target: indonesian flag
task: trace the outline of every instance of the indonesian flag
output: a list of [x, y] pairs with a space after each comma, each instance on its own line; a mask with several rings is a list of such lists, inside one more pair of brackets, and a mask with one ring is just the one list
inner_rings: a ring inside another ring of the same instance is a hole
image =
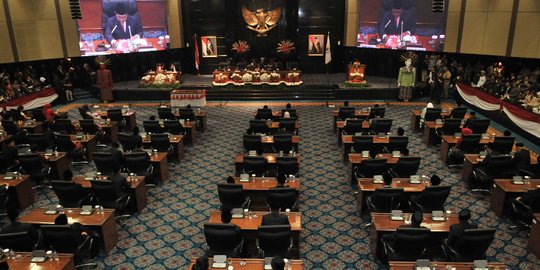
[[330, 63], [332, 59], [331, 58], [331, 49], [330, 38], [330, 34], [328, 31], [327, 42], [326, 40], [325, 57], [325, 64], [329, 64]]
[[195, 34], [195, 41], [194, 45], [195, 43], [194, 49], [195, 47], [195, 66], [198, 71], [199, 69], [200, 62], [198, 46], [197, 36]]

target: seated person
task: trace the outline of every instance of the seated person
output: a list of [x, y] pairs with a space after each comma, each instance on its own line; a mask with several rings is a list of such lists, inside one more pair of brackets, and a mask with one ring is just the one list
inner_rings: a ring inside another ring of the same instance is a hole
[[[82, 224], [78, 222], [75, 222], [71, 224], [71, 228], [73, 229], [73, 232], [79, 240], [79, 244], [83, 242], [89, 237], [94, 240], [89, 243], [95, 243], [99, 237], [100, 236], [96, 233], [86, 229]], [[59, 214], [54, 221], [55, 226], [56, 225], [69, 225], [68, 223], [68, 219], [66, 214]], [[90, 252], [91, 252], [93, 256], [92, 257], [96, 256], [98, 252], [98, 246], [94, 244], [90, 247]]]
[[109, 176], [109, 179], [113, 184], [115, 191], [116, 194], [120, 196], [122, 195], [130, 192], [131, 185], [127, 182], [126, 177], [125, 177], [121, 175], [117, 172], [116, 172], [112, 174], [114, 175]]
[[60, 116], [59, 115], [58, 111], [56, 111], [52, 109], [52, 105], [49, 103], [48, 103], [44, 105], [43, 115], [44, 114], [46, 121], [52, 123], [56, 117]]
[[101, 120], [101, 117], [97, 116], [94, 115], [90, 109], [90, 108], [88, 104], [85, 104], [79, 108], [79, 112], [84, 119], [88, 119]]
[[401, 127], [399, 127], [397, 131], [397, 135], [400, 136], [404, 136], [405, 130]]
[[6, 168], [13, 165], [18, 162], [17, 161], [18, 151], [16, 147], [14, 139], [10, 137], [5, 140], [4, 140], [3, 144], [1, 148], [0, 158], [4, 164], [1, 164], [0, 167], [2, 167], [6, 166]]
[[469, 221], [471, 216], [471, 214], [469, 210], [461, 210], [459, 213], [459, 222], [460, 223], [451, 225], [450, 228], [448, 236], [447, 243], [451, 246], [453, 246], [456, 242], [456, 240], [460, 239], [463, 234], [464, 230], [469, 229], [475, 229], [479, 226]]
[[421, 224], [423, 220], [423, 214], [421, 211], [417, 211], [413, 213], [411, 217], [411, 223], [409, 224], [405, 224], [398, 226], [401, 228], [426, 228], [423, 226], [421, 226]]
[[440, 185], [441, 181], [441, 178], [437, 175], [434, 174], [430, 179], [430, 182], [431, 186], [436, 186]]
[[276, 178], [277, 183], [276, 187], [285, 187], [286, 177], [286, 175], [284, 174], [278, 174]]
[[456, 143], [455, 147], [461, 150], [460, 145], [463, 139], [463, 135], [472, 135], [473, 133], [473, 131], [469, 128], [464, 127], [464, 128], [461, 129], [461, 135], [458, 139]]
[[123, 153], [120, 149], [120, 145], [118, 143], [114, 142], [113, 142], [111, 147], [109, 150], [109, 151], [111, 154], [114, 161], [118, 166], [120, 169], [124, 164], [125, 162]]
[[107, 40], [112, 46], [116, 46], [118, 40], [126, 39], [135, 40], [141, 38], [143, 33], [140, 19], [136, 16], [130, 15], [129, 16], [127, 6], [123, 3], [117, 3], [114, 10], [116, 16], [111, 16], [106, 23], [106, 28], [105, 35]]
[[228, 176], [226, 179], [226, 183], [233, 184], [235, 183], [235, 179], [231, 176]]
[[24, 109], [23, 105], [19, 105], [17, 108], [16, 112], [13, 116], [13, 120], [16, 121], [21, 121], [30, 120], [31, 118], [24, 113]]
[[205, 255], [202, 256], [197, 258], [195, 263], [192, 268], [192, 270], [208, 270], [209, 268], [208, 257]]
[[140, 134], [140, 131], [138, 126], [134, 126], [136, 127], [133, 127], [133, 132], [130, 138], [131, 143], [133, 144], [136, 149], [142, 149], [143, 147], [143, 140]]
[[392, 175], [390, 173], [386, 172], [381, 176], [383, 176], [383, 180], [384, 184], [383, 188], [391, 188], [392, 183], [393, 179]]
[[424, 121], [425, 115], [427, 111], [428, 108], [434, 108], [434, 107], [433, 103], [429, 102], [430, 103], [427, 103], [426, 107], [422, 109], [420, 117], [420, 123], [422, 124]]
[[38, 233], [36, 229], [30, 224], [21, 223], [17, 221], [18, 216], [19, 214], [19, 210], [15, 207], [8, 207], [7, 212], [8, 219], [10, 220], [10, 224], [5, 225], [5, 226], [0, 229], [0, 234], [9, 233], [27, 232], [29, 236], [33, 239], [38, 240]]
[[277, 255], [273, 257], [271, 261], [271, 269], [274, 270], [284, 270], [285, 268], [285, 260], [281, 256]]
[[261, 225], [291, 225], [287, 216], [280, 213], [279, 210], [279, 206], [273, 206], [269, 206], [271, 207], [271, 211], [270, 213], [263, 216]]
[[516, 143], [515, 146], [516, 147], [515, 152], [513, 158], [513, 162], [515, 166], [518, 170], [529, 170], [531, 166], [530, 155], [530, 151], [524, 148], [524, 144], [522, 143]]

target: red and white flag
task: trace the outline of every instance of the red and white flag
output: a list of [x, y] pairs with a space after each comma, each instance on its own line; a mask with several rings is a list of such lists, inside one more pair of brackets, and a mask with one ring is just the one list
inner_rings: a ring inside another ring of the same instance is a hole
[[197, 70], [199, 70], [200, 62], [198, 46], [198, 40], [196, 34], [195, 35], [195, 41], [194, 45], [195, 43], [194, 49], [195, 47], [195, 66]]

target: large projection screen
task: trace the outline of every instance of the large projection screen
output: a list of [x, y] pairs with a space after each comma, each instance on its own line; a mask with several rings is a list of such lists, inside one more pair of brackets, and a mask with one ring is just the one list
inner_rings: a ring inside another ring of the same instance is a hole
[[358, 47], [368, 48], [387, 49], [415, 50], [420, 51], [443, 51], [445, 40], [446, 10], [442, 13], [434, 13], [432, 10], [432, 0], [360, 0], [359, 5], [359, 31], [357, 37]]
[[167, 23], [166, 0], [80, 0], [83, 19], [78, 20], [78, 27], [80, 40], [79, 44], [82, 56], [91, 56], [123, 53], [144, 52], [161, 50], [165, 50], [168, 46], [170, 38], [168, 34]]

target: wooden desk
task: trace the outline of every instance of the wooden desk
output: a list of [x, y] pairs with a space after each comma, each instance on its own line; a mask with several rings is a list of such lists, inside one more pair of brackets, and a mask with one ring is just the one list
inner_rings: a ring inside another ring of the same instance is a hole
[[[420, 109], [414, 109], [412, 110], [411, 111], [411, 124], [410, 122], [411, 130], [413, 131], [417, 131], [419, 128], [420, 118], [422, 110]], [[444, 118], [451, 116], [452, 108], [447, 108], [449, 109], [443, 109], [441, 113], [441, 117]]]
[[10, 270], [16, 270], [72, 270], [76, 269], [74, 262], [74, 254], [63, 254], [65, 253], [58, 254], [59, 260], [57, 261], [48, 258], [45, 262], [35, 263], [31, 262], [32, 254], [29, 252], [15, 252], [16, 259], [10, 259], [4, 258], [0, 261], [7, 261]]
[[[91, 229], [97, 230], [101, 236], [101, 244], [106, 254], [109, 254], [116, 244], [118, 240], [118, 232], [116, 226], [114, 210], [112, 209], [105, 209], [103, 214], [94, 213], [88, 216], [84, 216], [80, 215], [80, 209], [76, 208], [71, 209], [65, 209], [65, 213], [68, 217], [68, 223], [71, 224], [77, 222]], [[56, 218], [59, 214], [51, 215], [45, 214], [46, 209], [42, 208], [36, 208], [29, 211], [24, 215], [19, 217], [19, 222], [37, 225], [53, 225]]]
[[[336, 121], [336, 125], [338, 133], [337, 144], [340, 145], [342, 144], [342, 136], [341, 136], [343, 132], [342, 131], [345, 127], [345, 122], [347, 121]], [[370, 126], [370, 122], [368, 121], [363, 121], [362, 124], [362, 131], [366, 131], [369, 130]]]
[[[184, 137], [181, 135], [170, 135], [169, 138], [170, 143], [173, 147], [173, 151], [178, 159], [179, 162], [184, 159], [184, 143], [183, 145]], [[147, 135], [142, 138], [143, 143], [143, 147], [149, 149], [151, 148], [151, 140], [150, 135]]]
[[[449, 162], [447, 161], [449, 151], [457, 142], [458, 138], [455, 138], [454, 135], [443, 135], [441, 144], [440, 149], [440, 159], [445, 163]], [[493, 142], [493, 137], [488, 138], [490, 139], [481, 139], [480, 142], [481, 145], [485, 145], [489, 143]]]
[[[168, 163], [167, 158], [167, 153], [156, 153], [150, 155], [150, 160], [153, 166], [154, 172], [154, 174], [157, 174], [162, 182], [164, 182], [168, 179], [169, 175]], [[181, 147], [183, 147], [183, 144], [181, 144]]]
[[461, 178], [464, 183], [468, 186], [468, 178], [470, 174], [477, 166], [479, 162], [479, 154], [465, 154], [464, 156], [463, 167], [461, 173]]
[[[254, 255], [258, 254], [258, 250], [256, 246], [256, 241], [257, 237], [258, 227], [261, 226], [263, 216], [270, 212], [264, 212], [254, 211], [255, 216], [249, 220], [249, 218], [233, 219], [231, 221], [232, 224], [235, 224], [240, 227], [243, 233], [247, 243], [247, 247], [250, 254]], [[291, 252], [291, 257], [296, 259], [299, 258], [299, 242], [302, 225], [301, 220], [301, 212], [290, 212], [289, 216], [289, 220], [291, 227], [291, 234], [293, 241], [293, 246]], [[221, 223], [221, 211], [212, 211], [210, 216], [209, 223]]]
[[[270, 135], [271, 136], [261, 136], [261, 141], [263, 145], [265, 145], [270, 146], [274, 144], [274, 136]], [[300, 140], [300, 136], [296, 135], [293, 135], [292, 138], [292, 143], [295, 152], [298, 152]]]
[[[279, 128], [279, 122], [271, 121], [267, 123], [268, 127], [270, 130], [272, 134], [276, 132]], [[298, 121], [296, 121], [295, 124], [295, 128], [297, 131], [300, 127], [300, 125]]]
[[[136, 121], [136, 111], [130, 110], [126, 112], [122, 112], [122, 116], [125, 121], [126, 127], [127, 129], [131, 130], [134, 128], [133, 127], [137, 126]], [[93, 115], [98, 116], [104, 119], [106, 119], [108, 118], [107, 111], [97, 111], [93, 113]]]
[[[268, 171], [270, 172], [269, 176], [271, 176], [275, 175], [276, 163], [276, 157], [280, 155], [277, 153], [263, 153], [262, 156], [267, 160], [268, 164]], [[235, 167], [236, 175], [238, 176], [242, 173], [243, 169], [243, 167], [244, 157], [248, 155], [246, 155], [242, 153], [240, 153], [236, 155], [235, 160]], [[300, 162], [300, 155], [296, 155], [298, 165]]]
[[[362, 215], [365, 211], [366, 207], [366, 203], [365, 198], [370, 195], [378, 188], [384, 187], [384, 184], [373, 183], [373, 178], [359, 178], [358, 181], [357, 204], [357, 211]], [[416, 194], [422, 192], [425, 188], [431, 184], [422, 182], [419, 184], [414, 184], [410, 183], [409, 178], [394, 178], [392, 184], [392, 188], [403, 188], [405, 193], [412, 194]], [[405, 201], [407, 198], [404, 198]]]
[[[343, 144], [343, 158], [344, 162], [348, 162], [348, 154], [352, 152], [351, 150], [354, 144], [353, 139], [353, 135], [341, 135], [342, 139], [341, 140]], [[375, 145], [378, 151], [378, 152], [382, 152], [383, 147], [384, 147], [389, 144], [390, 136], [379, 137], [378, 135], [372, 135], [372, 141]]]
[[[449, 266], [456, 270], [471, 270], [474, 266], [474, 262], [431, 262], [431, 269], [436, 270], [447, 270]], [[416, 270], [416, 262], [406, 262], [390, 261], [389, 264], [390, 270]], [[488, 265], [488, 269], [492, 270], [499, 269], [504, 270], [502, 269], [507, 269], [505, 264], [501, 263], [489, 262]]]
[[[228, 258], [228, 260], [234, 268], [236, 270], [264, 270], [264, 259], [239, 258]], [[303, 270], [303, 260], [292, 260], [292, 270]], [[213, 262], [213, 258], [209, 258], [209, 270], [221, 270], [224, 268], [215, 268], [211, 267]], [[188, 270], [192, 269], [196, 262], [196, 259], [192, 259], [190, 264]], [[241, 262], [245, 262], [245, 265], [241, 266]]]
[[51, 172], [50, 174], [53, 180], [64, 180], [64, 175], [63, 175], [65, 171], [69, 170], [69, 167], [70, 163], [68, 158], [65, 152], [59, 152], [56, 154], [48, 155], [44, 153], [40, 153], [44, 158], [50, 167], [51, 168]]
[[[103, 122], [95, 121], [97, 126], [103, 129], [111, 142], [118, 142], [118, 131], [119, 133], [118, 123], [114, 121], [109, 121]], [[82, 132], [82, 130], [78, 121], [71, 121], [74, 126], [77, 132]]]
[[534, 189], [540, 186], [540, 179], [531, 179], [531, 184], [527, 185], [512, 184], [512, 179], [494, 179], [494, 187], [491, 194], [490, 199], [490, 207], [494, 212], [496, 216], [501, 217], [505, 211], [507, 206], [510, 201], [518, 197], [529, 190]]
[[[197, 122], [201, 124], [197, 126], [196, 122], [194, 122], [197, 129], [204, 133], [207, 128], [207, 122], [206, 111], [200, 110], [194, 110], [195, 116], [197, 118]], [[173, 114], [176, 116], [174, 117], [180, 118], [181, 116], [181, 115], [178, 111], [174, 111]]]
[[[130, 192], [134, 199], [138, 213], [142, 212], [147, 203], [147, 190], [145, 184], [144, 176], [137, 176], [137, 181], [129, 181], [130, 187]], [[73, 182], [79, 184], [84, 188], [91, 189], [91, 182], [84, 179], [86, 177], [82, 175], [77, 175], [73, 177]]]
[[437, 144], [437, 139], [435, 131], [436, 128], [440, 128], [444, 125], [442, 124], [438, 124], [434, 121], [428, 121], [424, 123], [424, 128], [422, 142], [423, 140], [424, 144], [429, 145]]
[[534, 255], [538, 258], [540, 258], [540, 214], [536, 213], [537, 214], [533, 214], [534, 216], [528, 242], [528, 247]]
[[[251, 209], [257, 211], [265, 211], [269, 209], [266, 203], [267, 194], [268, 190], [272, 188], [277, 186], [277, 181], [275, 177], [256, 177], [248, 182], [240, 182], [240, 177], [235, 177], [235, 184], [242, 184], [245, 195], [251, 198]], [[294, 182], [287, 181], [285, 184], [286, 187], [290, 187], [300, 191], [301, 187], [300, 182], [300, 178], [295, 178]]]
[[184, 122], [182, 125], [186, 131], [186, 138], [185, 142], [189, 142], [192, 146], [193, 145], [195, 144], [197, 139], [196, 134], [196, 130], [197, 126], [196, 122], [191, 121], [189, 122]]
[[[370, 231], [370, 248], [373, 254], [378, 255], [376, 251], [380, 250], [379, 246], [381, 243], [382, 235], [395, 232], [399, 226], [405, 224], [405, 221], [390, 220], [391, 213], [371, 213], [371, 217], [372, 225]], [[458, 214], [455, 213], [451, 214], [446, 214], [447, 218], [445, 221], [433, 221], [431, 218], [431, 213], [424, 213], [423, 221], [421, 225], [431, 229], [431, 235], [435, 237], [438, 236], [443, 238], [447, 236], [451, 225], [459, 223]], [[404, 213], [405, 220], [406, 219], [413, 214], [410, 213]]]
[[84, 135], [80, 136], [74, 135], [70, 135], [70, 138], [72, 142], [76, 143], [80, 143], [87, 148], [86, 149], [87, 160], [90, 161], [92, 160], [92, 156], [95, 151], [96, 151], [97, 147], [97, 139], [95, 135]]
[[[354, 177], [354, 171], [356, 167], [361, 165], [361, 164], [364, 160], [371, 159], [370, 157], [362, 157], [362, 153], [352, 153], [348, 155], [349, 165], [349, 177], [351, 185], [356, 185]], [[382, 154], [377, 154], [376, 159], [387, 159], [388, 168], [395, 165], [399, 161], [399, 157], [393, 157], [391, 153], [386, 153]]]
[[25, 129], [29, 132], [27, 133], [42, 133], [43, 131], [43, 122], [35, 122], [25, 121], [23, 122], [17, 122], [16, 124], [18, 129]]
[[[355, 118], [364, 119], [369, 117], [369, 110], [365, 110], [357, 109], [359, 110], [355, 110]], [[337, 125], [339, 114], [339, 109], [335, 110], [332, 110], [333, 122], [333, 129], [335, 133], [337, 130]]]
[[0, 185], [8, 185], [8, 190], [9, 196], [15, 200], [18, 203], [19, 209], [23, 210], [28, 207], [32, 205], [35, 201], [34, 191], [32, 188], [32, 183], [30, 180], [29, 175], [21, 175], [20, 179], [11, 179], [9, 180], [5, 179], [5, 174], [0, 174]]

